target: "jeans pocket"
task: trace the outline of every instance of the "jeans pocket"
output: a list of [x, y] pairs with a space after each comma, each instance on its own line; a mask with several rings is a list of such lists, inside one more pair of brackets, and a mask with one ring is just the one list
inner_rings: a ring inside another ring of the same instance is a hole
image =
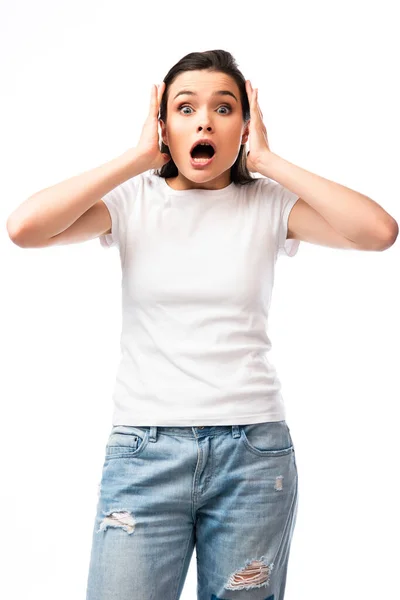
[[112, 458], [131, 457], [143, 452], [144, 448], [147, 446], [149, 438], [149, 429], [132, 426], [117, 425], [113, 427], [108, 439], [106, 447], [106, 458]]
[[246, 448], [254, 454], [268, 457], [288, 455], [294, 453], [294, 448], [289, 429], [285, 420], [280, 421], [276, 421], [252, 424], [241, 425], [241, 438]]

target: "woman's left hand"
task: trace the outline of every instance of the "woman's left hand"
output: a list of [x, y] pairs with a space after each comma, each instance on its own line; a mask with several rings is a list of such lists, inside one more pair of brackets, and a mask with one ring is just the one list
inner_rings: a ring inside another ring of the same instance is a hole
[[250, 109], [249, 142], [249, 150], [247, 155], [246, 166], [250, 172], [258, 172], [259, 165], [267, 153], [270, 153], [266, 127], [263, 121], [263, 115], [258, 103], [258, 87], [254, 91], [249, 80], [246, 80], [246, 89], [249, 101]]

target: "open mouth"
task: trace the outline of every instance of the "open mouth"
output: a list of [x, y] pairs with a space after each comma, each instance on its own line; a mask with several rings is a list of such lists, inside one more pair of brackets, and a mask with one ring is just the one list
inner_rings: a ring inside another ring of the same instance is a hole
[[190, 153], [192, 159], [192, 163], [202, 165], [209, 164], [214, 156], [215, 152], [214, 146], [206, 142], [199, 142], [195, 144]]

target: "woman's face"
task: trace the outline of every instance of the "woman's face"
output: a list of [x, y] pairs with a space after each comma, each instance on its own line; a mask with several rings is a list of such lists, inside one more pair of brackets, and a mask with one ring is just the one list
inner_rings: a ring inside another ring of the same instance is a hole
[[[239, 89], [234, 79], [223, 73], [200, 70], [185, 72], [179, 75], [169, 87], [167, 101], [167, 124], [160, 120], [163, 143], [169, 146], [170, 153], [179, 173], [174, 182], [178, 189], [186, 189], [196, 187], [208, 189], [217, 189], [230, 184], [230, 169], [236, 160], [242, 144], [246, 143], [249, 133], [248, 124], [243, 124], [242, 109]], [[210, 165], [198, 167], [192, 165], [190, 151], [194, 143], [201, 138], [209, 138], [215, 143], [216, 152]], [[192, 92], [192, 94], [179, 94], [184, 90]], [[229, 92], [229, 94], [215, 94], [221, 91]]]

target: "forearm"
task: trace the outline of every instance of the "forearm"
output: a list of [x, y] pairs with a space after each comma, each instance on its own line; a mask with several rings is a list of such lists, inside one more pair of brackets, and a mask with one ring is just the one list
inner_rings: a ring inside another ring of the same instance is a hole
[[258, 168], [259, 173], [276, 181], [299, 196], [313, 208], [339, 233], [355, 242], [363, 242], [368, 239], [379, 237], [387, 237], [395, 233], [398, 228], [397, 222], [382, 207], [369, 197], [340, 184], [329, 180], [301, 168], [269, 151], [262, 160]]
[[22, 231], [35, 231], [35, 236], [47, 239], [56, 235], [69, 227], [84, 213], [107, 193], [125, 181], [145, 171], [147, 167], [142, 159], [136, 155], [133, 148], [118, 157], [90, 170], [37, 192], [22, 203], [9, 217], [7, 221], [7, 228], [10, 235], [15, 235]]

